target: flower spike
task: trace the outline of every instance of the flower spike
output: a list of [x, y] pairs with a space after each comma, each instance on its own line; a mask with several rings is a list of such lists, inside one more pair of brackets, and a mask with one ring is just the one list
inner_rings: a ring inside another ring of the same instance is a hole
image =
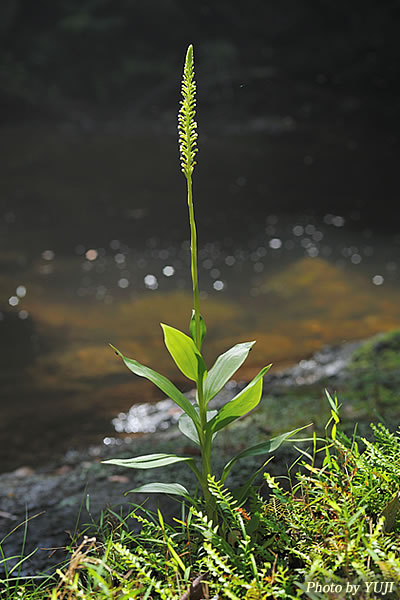
[[194, 159], [198, 150], [196, 140], [198, 135], [196, 130], [198, 125], [195, 120], [196, 108], [196, 84], [194, 78], [193, 46], [191, 44], [187, 50], [181, 89], [182, 93], [181, 107], [178, 116], [179, 147], [182, 170], [186, 177], [190, 177], [193, 172], [196, 163]]

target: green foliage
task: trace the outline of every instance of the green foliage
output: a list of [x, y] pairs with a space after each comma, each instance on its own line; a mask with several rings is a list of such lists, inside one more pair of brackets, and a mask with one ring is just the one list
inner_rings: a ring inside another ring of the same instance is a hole
[[177, 366], [186, 377], [196, 382], [199, 378], [203, 378], [208, 373], [203, 359], [192, 339], [181, 331], [167, 325], [161, 324], [164, 334], [165, 344], [173, 359]]
[[190, 499], [189, 493], [185, 487], [178, 483], [171, 483], [167, 484], [158, 482], [153, 483], [145, 484], [129, 492], [154, 493], [162, 493], [172, 495], [177, 495], [184, 496]]
[[[207, 331], [206, 325], [204, 320], [200, 314], [200, 341], [199, 348], [201, 351], [201, 347]], [[189, 328], [190, 334], [193, 339], [195, 339], [196, 333], [196, 317], [194, 309], [192, 312], [192, 316], [190, 322]]]
[[[398, 454], [400, 439], [381, 425], [373, 428], [377, 438], [374, 443], [368, 442], [365, 450], [360, 453], [356, 442], [339, 433], [335, 439], [331, 436], [324, 447], [315, 451], [303, 465], [305, 472], [297, 474], [297, 482], [290, 492], [285, 492], [270, 479], [268, 481], [275, 499], [266, 505], [266, 515], [269, 520], [279, 517], [288, 536], [284, 548], [274, 547], [278, 552], [284, 552], [288, 560], [300, 560], [302, 564], [296, 571], [307, 581], [328, 581], [360, 583], [388, 578], [400, 582], [399, 536], [385, 535], [385, 520], [384, 509], [391, 500], [394, 489], [398, 491], [400, 474]], [[399, 531], [397, 510], [391, 522], [394, 531]], [[321, 468], [316, 466], [317, 455], [321, 452], [325, 454]], [[390, 569], [384, 563], [390, 557], [395, 559]], [[264, 517], [260, 521], [260, 528], [264, 522], [269, 527]], [[397, 460], [392, 462], [394, 455]]]
[[[333, 415], [327, 425], [325, 440], [313, 439], [311, 450], [301, 450], [302, 463], [296, 462], [288, 472], [293, 473], [285, 487], [275, 478], [265, 472], [263, 486], [250, 488], [246, 502], [228, 489], [221, 480], [208, 476], [208, 489], [214, 502], [215, 518], [209, 518], [205, 499], [190, 499], [182, 504], [181, 517], [168, 524], [159, 512], [155, 513], [133, 504], [131, 513], [125, 518], [110, 510], [102, 518], [93, 538], [85, 537], [72, 553], [68, 568], [57, 570], [58, 584], [48, 578], [44, 583], [19, 581], [18, 589], [12, 586], [13, 573], [9, 573], [6, 598], [30, 600], [82, 600], [131, 599], [178, 600], [191, 588], [194, 597], [229, 598], [241, 600], [266, 600], [271, 598], [325, 600], [328, 594], [315, 591], [309, 584], [334, 584], [345, 589], [348, 582], [360, 586], [362, 600], [377, 598], [372, 586], [368, 592], [365, 583], [388, 581], [394, 584], [392, 592], [385, 595], [386, 600], [397, 599], [400, 582], [400, 524], [398, 504], [393, 503], [393, 492], [399, 490], [400, 472], [400, 430], [392, 433], [383, 425], [372, 425], [374, 442], [344, 435], [341, 431], [338, 400], [327, 395]], [[139, 523], [140, 531], [132, 531], [132, 521]]]
[[206, 404], [210, 401], [224, 386], [245, 361], [249, 353], [255, 343], [254, 341], [236, 345], [223, 354], [219, 356], [211, 369], [205, 382], [204, 383], [204, 393]]
[[227, 425], [241, 416], [246, 414], [257, 406], [261, 399], [262, 391], [263, 377], [269, 369], [270, 365], [261, 370], [251, 382], [238, 394], [230, 401], [221, 408], [210, 424], [214, 432], [222, 429]]
[[[193, 422], [185, 413], [179, 418], [178, 425], [181, 432], [192, 441], [198, 445], [200, 445], [200, 440], [197, 432]], [[218, 410], [207, 410], [207, 423], [211, 420], [218, 414]], [[212, 440], [216, 436], [217, 432], [215, 430], [213, 433]]]
[[[25, 549], [28, 532], [29, 521], [39, 515], [36, 515], [26, 519], [15, 527], [2, 539], [0, 539], [0, 600], [20, 600], [18, 599], [41, 600], [48, 595], [46, 590], [53, 584], [54, 578], [47, 574], [43, 575], [39, 574], [28, 577], [22, 575], [22, 570], [26, 565], [27, 561], [36, 553], [37, 549], [26, 555]], [[6, 556], [5, 545], [8, 538], [14, 534], [19, 528], [23, 528], [23, 537], [20, 551], [18, 555], [12, 556]]]
[[[203, 501], [198, 501], [187, 508], [182, 504], [182, 519], [174, 519], [174, 524], [164, 523], [161, 515], [141, 510], [136, 506], [130, 516], [142, 523], [141, 532], [135, 535], [130, 532], [127, 520], [122, 522], [117, 530], [103, 542], [108, 557], [99, 560], [103, 567], [101, 577], [112, 571], [114, 584], [109, 579], [109, 596], [99, 594], [99, 598], [113, 597], [112, 593], [135, 590], [140, 598], [179, 598], [200, 577], [204, 597], [266, 600], [270, 598], [295, 599], [299, 598], [324, 599], [328, 595], [313, 590], [309, 585], [332, 583], [345, 589], [348, 582], [361, 587], [363, 600], [376, 598], [373, 588], [368, 592], [364, 582], [393, 581], [393, 591], [385, 596], [389, 600], [397, 598], [400, 581], [400, 522], [396, 511], [390, 533], [385, 530], [384, 508], [390, 503], [393, 490], [398, 489], [400, 473], [399, 463], [400, 433], [392, 433], [382, 425], [372, 426], [376, 441], [368, 443], [363, 451], [359, 451], [359, 440], [347, 438], [339, 429], [337, 399], [328, 397], [334, 416], [328, 426], [326, 440], [314, 439], [312, 452], [302, 451], [304, 459], [300, 469], [290, 481], [289, 489], [285, 490], [275, 478], [265, 472], [264, 479], [269, 492], [267, 499], [255, 487], [251, 488], [246, 507], [215, 477], [208, 477], [208, 488], [215, 501], [216, 520], [208, 517]], [[81, 579], [82, 592], [91, 573], [84, 563], [85, 577]]]
[[[209, 401], [216, 396], [245, 361], [255, 342], [246, 342], [237, 344], [218, 357], [208, 372], [201, 350], [202, 343], [206, 333], [205, 323], [200, 313], [197, 261], [197, 238], [192, 191], [192, 178], [197, 150], [197, 125], [195, 121], [196, 97], [196, 86], [194, 75], [193, 48], [191, 44], [187, 49], [182, 82], [182, 99], [178, 119], [179, 143], [181, 166], [187, 182], [187, 196], [191, 237], [191, 270], [193, 289], [193, 309], [189, 328], [191, 337], [168, 325], [162, 323], [165, 344], [172, 358], [181, 372], [196, 384], [196, 402], [194, 407], [185, 396], [165, 377], [132, 359], [127, 358], [112, 346], [130, 370], [137, 375], [148, 378], [181, 407], [184, 413], [179, 421], [179, 430], [201, 448], [201, 465], [196, 465], [195, 459], [169, 455], [156, 455], [142, 456], [130, 459], [112, 459], [105, 463], [140, 469], [146, 469], [185, 461], [192, 470], [197, 478], [204, 496], [208, 518], [216, 519], [215, 500], [209, 488], [209, 479], [212, 474], [212, 441], [218, 432], [256, 407], [261, 400], [263, 377], [272, 365], [265, 366], [244, 389], [218, 411], [208, 411], [207, 406]], [[224, 468], [221, 479], [223, 483], [234, 464], [239, 460], [248, 456], [264, 455], [275, 450], [298, 430], [295, 430], [247, 449], [231, 459]], [[153, 483], [139, 487], [131, 491], [144, 492], [162, 492], [188, 496], [187, 490], [178, 484]], [[245, 495], [258, 470], [242, 489], [241, 496]]]
[[178, 462], [187, 461], [194, 460], [188, 457], [180, 457], [173, 455], [159, 453], [157, 454], [141, 456], [129, 459], [110, 459], [107, 464], [117, 464], [117, 465], [130, 468], [141, 469], [155, 468], [164, 466]]
[[182, 392], [176, 388], [172, 382], [162, 375], [143, 365], [132, 359], [130, 359], [124, 356], [115, 348], [111, 346], [122, 359], [126, 366], [135, 374], [139, 376], [144, 377], [153, 383], [190, 416], [195, 423], [198, 419], [197, 414], [191, 403]]

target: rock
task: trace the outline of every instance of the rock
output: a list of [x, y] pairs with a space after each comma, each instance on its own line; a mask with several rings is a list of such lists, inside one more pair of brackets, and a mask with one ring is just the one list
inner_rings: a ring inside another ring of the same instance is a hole
[[17, 478], [24, 478], [30, 476], [34, 474], [34, 469], [29, 466], [22, 466], [13, 471], [13, 475]]
[[127, 476], [121, 475], [112, 475], [108, 477], [107, 480], [108, 481], [112, 483], [129, 483], [129, 479]]
[[15, 520], [17, 519], [17, 517], [8, 512], [2, 511], [0, 511], [0, 518]]
[[69, 465], [61, 465], [61, 466], [57, 468], [54, 472], [55, 475], [64, 475], [68, 473], [72, 470], [72, 467]]

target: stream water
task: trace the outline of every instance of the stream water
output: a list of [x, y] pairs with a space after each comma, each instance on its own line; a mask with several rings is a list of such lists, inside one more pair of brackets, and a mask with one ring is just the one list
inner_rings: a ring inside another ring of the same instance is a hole
[[[98, 443], [116, 434], [111, 420], [135, 404], [163, 399], [157, 389], [130, 374], [108, 347], [110, 342], [127, 355], [166, 374], [187, 391], [191, 383], [182, 379], [163, 345], [160, 321], [187, 331], [191, 308], [189, 249], [184, 179], [179, 175], [175, 136], [130, 131], [122, 135], [113, 131], [85, 132], [66, 126], [23, 125], [4, 128], [1, 143], [7, 150], [0, 192], [0, 308], [1, 372], [0, 470], [8, 471], [22, 465], [35, 465], [72, 447]], [[293, 132], [293, 123], [288, 119], [257, 125], [257, 131], [234, 131], [220, 138], [203, 134], [195, 183], [195, 198], [199, 235], [199, 267], [202, 309], [209, 330], [204, 349], [208, 363], [234, 343], [256, 339], [257, 343], [237, 379], [247, 380], [261, 367], [273, 361], [275, 370], [305, 358], [323, 346], [358, 339], [399, 326], [400, 320], [400, 228], [393, 222], [387, 230], [377, 225], [370, 208], [376, 196], [377, 179], [391, 170], [394, 160], [383, 137], [358, 144], [356, 131], [337, 128], [315, 137], [309, 130]], [[379, 151], [382, 163], [373, 161]]]

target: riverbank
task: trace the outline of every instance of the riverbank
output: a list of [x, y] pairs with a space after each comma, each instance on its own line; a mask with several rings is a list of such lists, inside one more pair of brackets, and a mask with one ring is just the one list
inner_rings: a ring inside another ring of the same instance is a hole
[[[101, 460], [117, 456], [127, 457], [150, 452], [170, 452], [196, 454], [197, 449], [185, 441], [173, 425], [164, 419], [164, 430], [123, 441], [94, 446], [85, 451], [68, 452], [59, 463], [51, 461], [36, 471], [22, 467], [13, 472], [0, 475], [0, 540], [27, 518], [29, 518], [24, 556], [35, 553], [22, 564], [22, 575], [32, 575], [52, 567], [67, 557], [66, 548], [78, 531], [85, 530], [85, 524], [94, 524], [103, 510], [111, 506], [126, 513], [129, 509], [129, 502], [142, 503], [147, 497], [141, 494], [125, 496], [126, 491], [155, 478], [151, 471], [132, 471], [102, 464]], [[248, 416], [240, 420], [217, 438], [214, 465], [217, 472], [230, 456], [247, 445], [308, 423], [314, 423], [306, 432], [321, 431], [331, 414], [323, 391], [326, 386], [333, 394], [336, 390], [342, 405], [341, 413], [344, 430], [351, 433], [358, 422], [358, 433], [367, 435], [369, 421], [385, 420], [391, 429], [395, 429], [400, 419], [397, 397], [400, 386], [400, 332], [396, 331], [359, 342], [326, 348], [309, 359], [276, 375], [268, 375], [265, 381], [263, 398], [258, 408]], [[288, 444], [279, 450], [267, 469], [274, 475], [285, 475], [298, 454], [292, 445]], [[193, 490], [195, 481], [179, 464], [174, 466], [173, 474], [167, 469], [157, 473], [157, 480], [169, 482], [171, 478]], [[23, 544], [24, 526], [19, 526], [2, 545], [7, 557], [19, 555]], [[229, 484], [239, 483], [251, 467], [259, 467], [262, 461], [256, 456], [244, 462]], [[176, 501], [162, 497], [162, 511], [167, 520], [178, 508]], [[243, 384], [223, 390], [223, 401], [228, 401]], [[154, 509], [158, 504], [158, 497], [152, 496], [145, 505]]]

